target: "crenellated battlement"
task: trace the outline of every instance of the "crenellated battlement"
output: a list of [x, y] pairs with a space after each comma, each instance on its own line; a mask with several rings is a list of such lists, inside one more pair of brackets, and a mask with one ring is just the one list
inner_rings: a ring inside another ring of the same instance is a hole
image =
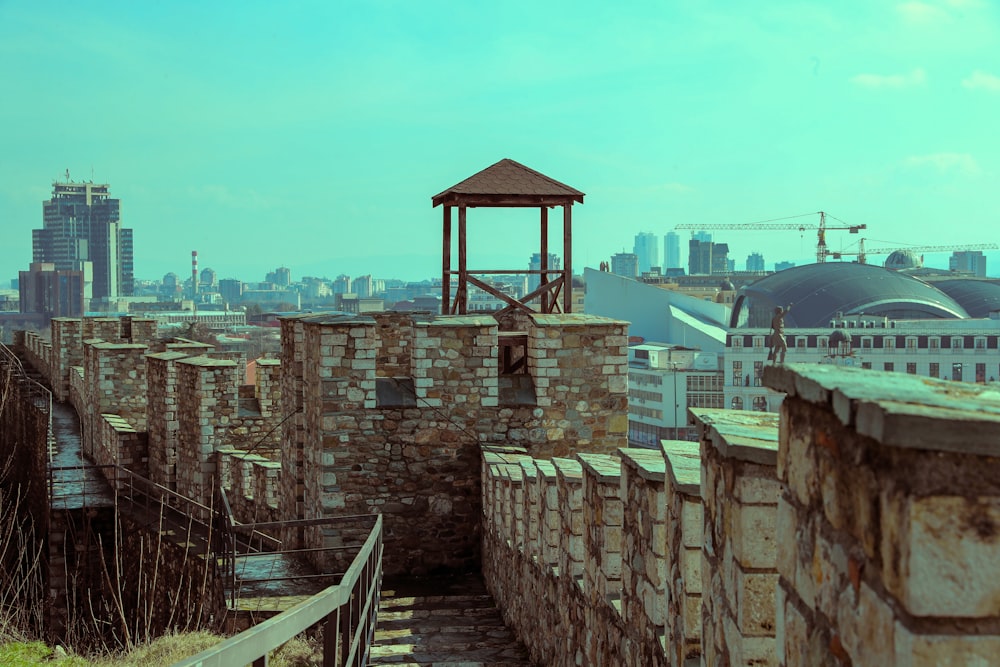
[[663, 441], [660, 450], [619, 449], [615, 454], [577, 454], [572, 458], [538, 459], [517, 448], [483, 448], [483, 573], [504, 614], [539, 663], [555, 665], [596, 664], [682, 665], [700, 656], [701, 664], [764, 665], [866, 664], [893, 665], [988, 664], [1000, 645], [1000, 565], [1000, 512], [996, 444], [1000, 431], [1000, 399], [987, 388], [897, 375], [793, 364], [767, 369], [764, 381], [788, 395], [780, 415], [692, 408], [701, 443]]
[[[295, 476], [282, 484], [282, 515], [302, 518], [383, 512], [389, 534], [396, 540], [386, 562], [388, 572], [416, 572], [475, 566], [479, 559], [479, 446], [491, 444], [523, 446], [540, 457], [577, 451], [612, 451], [626, 443], [625, 322], [586, 316], [535, 316], [522, 323], [527, 329], [517, 334], [521, 364], [515, 373], [504, 373], [500, 357], [504, 333], [490, 316], [354, 316], [334, 314], [299, 316], [282, 320], [281, 391], [285, 414], [282, 474]], [[318, 530], [302, 535], [307, 546], [325, 546], [326, 538]]]

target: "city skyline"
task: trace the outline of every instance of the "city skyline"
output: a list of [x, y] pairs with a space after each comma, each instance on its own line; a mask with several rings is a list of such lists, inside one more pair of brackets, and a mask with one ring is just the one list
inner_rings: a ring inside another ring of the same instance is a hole
[[[638, 3], [624, 8], [584, 2], [568, 13], [555, 6], [530, 6], [531, 23], [516, 6], [481, 7], [430, 2], [412, 6], [374, 2], [350, 6], [241, 4], [238, 12], [228, 5], [99, 3], [104, 12], [66, 2], [40, 8], [26, 3], [0, 4], [0, 82], [12, 103], [0, 109], [6, 131], [0, 140], [6, 159], [0, 167], [0, 215], [4, 221], [0, 281], [10, 280], [31, 263], [31, 238], [54, 180], [107, 182], [122, 203], [122, 225], [134, 230], [135, 278], [158, 279], [170, 271], [183, 277], [192, 249], [222, 278], [258, 279], [276, 266], [288, 266], [295, 277], [347, 274], [420, 281], [441, 274], [441, 221], [430, 197], [506, 156], [586, 193], [585, 204], [574, 209], [574, 267], [594, 267], [632, 244], [638, 230], [664, 235], [677, 224], [745, 223], [825, 210], [844, 222], [868, 225], [868, 239], [876, 245], [997, 242], [989, 200], [1000, 174], [1000, 140], [991, 129], [1000, 104], [1000, 64], [990, 55], [1000, 33], [995, 6], [973, 0], [930, 0], [889, 4], [853, 2], [830, 7], [788, 1], [759, 6]], [[476, 210], [469, 213], [469, 268], [520, 268], [538, 248], [536, 218], [529, 212]], [[715, 233], [740, 258], [759, 251], [770, 261], [810, 262], [816, 246], [814, 233]], [[831, 231], [829, 249], [850, 251], [859, 237]], [[947, 268], [948, 252], [927, 261]]]

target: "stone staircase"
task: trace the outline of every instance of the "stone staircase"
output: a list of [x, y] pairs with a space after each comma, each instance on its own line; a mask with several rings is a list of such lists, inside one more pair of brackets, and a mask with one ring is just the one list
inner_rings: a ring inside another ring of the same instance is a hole
[[444, 577], [412, 578], [397, 580], [386, 579], [383, 583], [378, 622], [368, 665], [455, 667], [523, 667], [532, 665], [525, 648], [505, 625], [492, 597], [486, 589], [479, 573]]

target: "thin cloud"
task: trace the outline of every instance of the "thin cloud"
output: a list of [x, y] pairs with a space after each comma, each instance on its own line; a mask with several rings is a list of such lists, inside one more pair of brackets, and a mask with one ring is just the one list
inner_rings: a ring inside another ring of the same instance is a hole
[[941, 172], [954, 172], [969, 175], [979, 174], [981, 170], [980, 166], [974, 157], [967, 153], [936, 153], [927, 155], [911, 156], [904, 159], [902, 163], [904, 167], [914, 169], [931, 168]]
[[904, 20], [916, 23], [939, 23], [950, 18], [948, 12], [939, 6], [924, 2], [915, 1], [901, 3], [897, 5], [897, 9]]
[[992, 92], [1000, 92], [1000, 77], [980, 70], [976, 70], [968, 77], [962, 81], [963, 88], [985, 90]]
[[915, 68], [911, 72], [904, 74], [892, 74], [886, 75], [866, 73], [859, 74], [851, 78], [852, 83], [866, 88], [881, 89], [900, 89], [914, 87], [924, 84], [926, 80], [926, 74], [922, 68]]

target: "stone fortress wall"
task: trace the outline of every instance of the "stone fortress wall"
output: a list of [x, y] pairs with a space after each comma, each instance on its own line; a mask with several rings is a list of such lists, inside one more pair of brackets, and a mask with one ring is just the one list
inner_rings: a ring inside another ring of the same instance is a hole
[[[767, 367], [764, 383], [787, 394], [780, 415], [696, 408], [690, 412], [701, 442], [664, 441], [657, 451], [626, 447], [626, 324], [579, 315], [535, 316], [518, 320], [526, 371], [521, 378], [499, 374], [502, 330], [488, 317], [302, 315], [282, 321], [282, 358], [259, 363], [252, 401], [235, 361], [211, 357], [196, 343], [150, 346], [107, 321], [54, 320], [52, 345], [30, 334], [24, 339], [31, 358], [78, 407], [94, 457], [146, 463], [151, 479], [183, 493], [202, 497], [217, 483], [225, 484], [240, 521], [383, 513], [386, 521], [386, 572], [415, 574], [479, 565], [509, 623], [543, 664], [708, 665], [989, 664], [1000, 651], [1000, 399], [993, 388], [826, 366]], [[289, 537], [300, 546], [335, 546], [340, 536], [302, 529]], [[59, 347], [80, 339], [81, 354]], [[276, 448], [264, 434], [281, 433]]]
[[700, 443], [664, 441], [659, 451], [624, 448], [613, 454], [541, 459], [515, 448], [487, 448], [483, 457], [483, 566], [487, 581], [510, 623], [541, 664], [702, 665], [991, 665], [1000, 653], [1000, 462], [1000, 397], [990, 388], [887, 373], [804, 365], [768, 367], [764, 382], [788, 395], [780, 415], [696, 408], [689, 412], [700, 433]]
[[[254, 386], [243, 386], [239, 364], [191, 341], [157, 343], [143, 323], [108, 318], [54, 319], [52, 340], [82, 347], [82, 355], [30, 334], [26, 343], [33, 358], [65, 392], [80, 413], [85, 450], [98, 464], [129, 462], [133, 471], [208, 506], [215, 486], [223, 484], [238, 519], [245, 522], [381, 514], [385, 517], [388, 573], [421, 573], [478, 566], [480, 555], [480, 444], [519, 444], [540, 457], [584, 451], [614, 451], [626, 443], [626, 323], [580, 315], [532, 317], [522, 321], [524, 369], [516, 378], [502, 377], [498, 364], [498, 324], [492, 317], [426, 317], [381, 313], [374, 316], [304, 315], [282, 321], [282, 358], [257, 360]], [[291, 547], [328, 548], [342, 546], [344, 537], [314, 527], [286, 535]], [[335, 565], [316, 555], [320, 567]]]

